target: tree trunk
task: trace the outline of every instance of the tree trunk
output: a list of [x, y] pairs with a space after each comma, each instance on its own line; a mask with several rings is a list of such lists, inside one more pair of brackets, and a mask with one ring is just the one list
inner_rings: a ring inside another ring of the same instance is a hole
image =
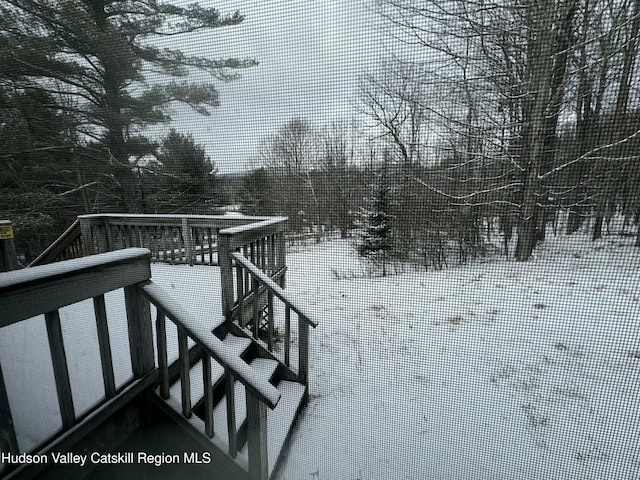
[[[542, 237], [544, 230], [539, 230], [541, 217], [544, 224], [544, 213], [539, 204], [539, 199], [547, 200], [539, 179], [547, 170], [550, 163], [549, 156], [554, 154], [555, 147], [553, 139], [555, 135], [566, 75], [567, 54], [571, 36], [571, 24], [576, 8], [576, 1], [571, 1], [562, 5], [563, 11], [559, 12], [555, 0], [540, 0], [530, 4], [532, 33], [529, 39], [529, 61], [528, 70], [530, 90], [529, 99], [525, 100], [523, 135], [524, 154], [523, 158], [525, 166], [523, 194], [518, 227], [518, 243], [516, 249], [516, 260], [525, 261], [530, 257], [537, 243]], [[559, 13], [559, 23], [555, 17]]]
[[595, 241], [601, 238], [602, 236], [603, 214], [599, 211], [598, 211], [595, 218], [591, 241]]
[[[125, 212], [137, 212], [138, 206], [136, 179], [129, 163], [129, 156], [125, 138], [125, 119], [122, 112], [122, 101], [127, 79], [129, 68], [126, 64], [128, 56], [123, 52], [122, 57], [106, 49], [97, 53], [103, 70], [102, 79], [105, 93], [102, 107], [102, 118], [103, 124], [107, 131], [105, 142], [119, 201], [118, 208]], [[85, 0], [92, 10], [95, 23], [104, 35], [105, 39], [109, 38], [109, 26], [104, 0]]]

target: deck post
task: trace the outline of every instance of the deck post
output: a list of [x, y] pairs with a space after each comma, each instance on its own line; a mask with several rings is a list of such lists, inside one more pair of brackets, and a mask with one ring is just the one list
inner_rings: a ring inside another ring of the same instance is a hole
[[0, 364], [0, 451], [12, 453], [18, 453], [19, 450], [12, 417], [1, 366]]
[[227, 321], [231, 321], [231, 313], [234, 303], [233, 278], [232, 263], [230, 247], [230, 235], [219, 232], [218, 237], [218, 260], [220, 269], [221, 281], [222, 309], [225, 317]]
[[92, 235], [91, 220], [88, 218], [84, 218], [81, 216], [78, 217], [80, 224], [81, 233], [82, 251], [82, 256], [87, 256], [95, 254]]
[[151, 371], [155, 368], [152, 325], [149, 300], [145, 297], [136, 285], [132, 285], [124, 288], [128, 328], [132, 367], [133, 373], [135, 378], [140, 378]]
[[181, 221], [182, 235], [184, 241], [185, 251], [185, 260], [189, 263], [190, 267], [194, 265], [195, 257], [195, 253], [194, 242], [191, 228], [188, 223], [188, 219], [184, 216]]
[[4, 272], [17, 269], [19, 267], [17, 257], [14, 240], [14, 236], [12, 222], [8, 220], [0, 220], [0, 272]]
[[247, 428], [248, 459], [249, 465], [249, 478], [252, 480], [268, 480], [269, 476], [268, 469], [267, 426], [267, 406], [257, 398], [252, 392], [247, 389], [246, 394]]
[[308, 353], [309, 343], [309, 323], [302, 315], [298, 314], [298, 335], [299, 349], [298, 372], [299, 381], [306, 386], [308, 385], [308, 359], [309, 351]]
[[[285, 231], [278, 231], [276, 234], [276, 238], [277, 246], [276, 244], [277, 256], [277, 266], [276, 271], [280, 271], [286, 268], [286, 246]], [[284, 288], [286, 287], [285, 276], [284, 270], [278, 282], [281, 287]]]

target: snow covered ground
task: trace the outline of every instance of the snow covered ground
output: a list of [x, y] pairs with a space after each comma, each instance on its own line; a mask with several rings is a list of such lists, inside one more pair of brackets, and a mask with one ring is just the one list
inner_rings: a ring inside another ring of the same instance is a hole
[[383, 278], [367, 278], [353, 250], [346, 243], [330, 242], [289, 256], [288, 290], [304, 302], [322, 323], [312, 334], [310, 366], [311, 401], [300, 418], [281, 472], [281, 479], [567, 479], [640, 479], [640, 251], [632, 247], [632, 238], [609, 237], [594, 244], [582, 236], [550, 238], [529, 263], [500, 261], [431, 272], [414, 272]]
[[[630, 237], [608, 237], [595, 243], [578, 236], [549, 238], [529, 263], [516, 263], [503, 259], [435, 272], [413, 271], [384, 278], [369, 278], [353, 249], [343, 240], [300, 248], [288, 255], [287, 289], [322, 323], [311, 332], [310, 375], [311, 400], [299, 419], [278, 478], [283, 480], [458, 479], [640, 478], [640, 253]], [[0, 354], [22, 449], [29, 449], [59, 425], [52, 373], [31, 362], [24, 349], [36, 347], [47, 358], [46, 332], [40, 318], [0, 330]], [[78, 305], [60, 311], [66, 335], [81, 335], [84, 341], [66, 341], [77, 412], [85, 411], [103, 395], [101, 383], [94, 328], [86, 320], [90, 306]], [[218, 312], [218, 271], [207, 267], [153, 265], [153, 280], [188, 300], [188, 309]], [[131, 373], [127, 342], [113, 326], [112, 337], [117, 383], [123, 383]], [[121, 292], [107, 299], [108, 312], [122, 308]]]

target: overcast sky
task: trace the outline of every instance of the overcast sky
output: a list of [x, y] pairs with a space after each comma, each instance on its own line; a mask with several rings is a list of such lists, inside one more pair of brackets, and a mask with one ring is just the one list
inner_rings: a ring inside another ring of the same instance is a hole
[[221, 174], [251, 168], [260, 140], [275, 131], [293, 117], [299, 116], [318, 126], [338, 119], [350, 119], [359, 77], [377, 63], [381, 54], [378, 20], [374, 11], [375, 0], [276, 0], [200, 1], [203, 6], [213, 6], [224, 12], [240, 11], [247, 18], [241, 25], [185, 37], [177, 46], [188, 52], [212, 58], [231, 56], [257, 59], [260, 65], [243, 71], [241, 79], [228, 83], [218, 83], [222, 106], [212, 110], [210, 117], [198, 115], [183, 107], [174, 111], [172, 124], [168, 126], [193, 135], [196, 142], [205, 146], [207, 153], [215, 162]]

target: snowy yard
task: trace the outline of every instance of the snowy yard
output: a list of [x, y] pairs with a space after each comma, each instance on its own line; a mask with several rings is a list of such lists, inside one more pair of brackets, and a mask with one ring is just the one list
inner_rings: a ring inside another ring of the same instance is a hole
[[281, 479], [554, 479], [640, 478], [640, 290], [640, 254], [629, 238], [611, 237], [593, 244], [583, 236], [551, 238], [527, 264], [503, 261], [449, 269], [441, 272], [412, 272], [384, 278], [358, 277], [359, 260], [346, 243], [332, 242], [289, 256], [288, 287], [322, 323], [311, 335], [311, 400], [299, 421]]
[[[640, 478], [640, 290], [640, 251], [632, 247], [633, 238], [608, 237], [594, 244], [582, 236], [549, 238], [528, 264], [502, 260], [433, 272], [413, 271], [384, 278], [367, 278], [354, 250], [345, 241], [330, 241], [288, 254], [287, 290], [321, 323], [311, 334], [310, 373], [311, 400], [299, 418], [278, 478], [285, 480], [444, 479], [565, 479]], [[52, 375], [20, 360], [27, 346], [48, 350], [42, 321], [32, 320], [0, 331], [0, 351], [22, 449], [38, 443], [39, 430], [56, 429], [57, 409]], [[195, 312], [219, 308], [218, 269], [203, 267], [153, 265], [153, 280], [189, 300], [187, 307]], [[90, 383], [71, 376], [77, 411], [89, 408], [103, 392], [96, 347], [90, 350], [89, 343], [65, 341], [73, 371], [94, 372]], [[112, 331], [117, 383], [123, 382], [130, 374], [126, 340]], [[76, 312], [61, 310], [65, 333], [83, 331], [89, 341], [96, 331], [79, 326], [88, 324], [81, 307]], [[122, 300], [116, 293], [107, 303], [115, 310]], [[38, 396], [27, 391], [36, 382]]]

